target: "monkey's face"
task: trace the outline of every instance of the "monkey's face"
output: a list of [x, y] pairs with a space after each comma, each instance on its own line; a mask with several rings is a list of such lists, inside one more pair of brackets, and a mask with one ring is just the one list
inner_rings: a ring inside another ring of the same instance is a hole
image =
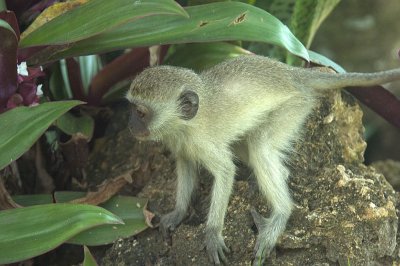
[[180, 127], [184, 126], [187, 122], [195, 117], [197, 113], [199, 105], [199, 97], [194, 91], [188, 90], [184, 90], [179, 96], [175, 96], [171, 101], [162, 101], [164, 102], [146, 99], [147, 100], [142, 99], [138, 100], [134, 99], [135, 96], [131, 94], [128, 98], [131, 102], [130, 118], [128, 126], [135, 138], [139, 140], [153, 140], [157, 141], [162, 140], [164, 136], [177, 134]]
[[132, 103], [130, 114], [129, 124], [128, 125], [131, 132], [134, 136], [136, 138], [140, 140], [144, 140], [150, 136], [149, 124], [150, 124], [152, 117], [152, 113], [150, 109], [144, 105], [136, 104]]
[[147, 69], [138, 75], [132, 83], [129, 91], [126, 97], [132, 103], [129, 123], [129, 127], [134, 136], [140, 140], [163, 140], [163, 137], [177, 135], [186, 124], [196, 116], [199, 105], [199, 97], [196, 92], [201, 83], [200, 78], [192, 71], [185, 69], [166, 66], [159, 66]]

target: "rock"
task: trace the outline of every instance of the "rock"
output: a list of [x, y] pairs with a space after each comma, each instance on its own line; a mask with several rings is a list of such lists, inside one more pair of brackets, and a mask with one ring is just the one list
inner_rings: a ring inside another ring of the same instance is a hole
[[[351, 97], [344, 92], [335, 91], [323, 98], [305, 127], [304, 133], [296, 145], [289, 164], [292, 170], [289, 183], [296, 205], [285, 232], [281, 237], [274, 252], [267, 260], [266, 265], [390, 265], [399, 261], [396, 239], [398, 222], [396, 211], [397, 197], [392, 187], [378, 171], [362, 164], [366, 144], [362, 138], [361, 110]], [[149, 229], [132, 238], [118, 241], [105, 253], [100, 265], [209, 265], [203, 245], [205, 210], [208, 203], [204, 201], [210, 190], [212, 179], [204, 172], [197, 199], [186, 220], [172, 234], [171, 246], [165, 243], [157, 229]], [[121, 130], [116, 136], [104, 141], [102, 148], [102, 155], [92, 159], [91, 173], [100, 176], [115, 175], [116, 168], [133, 169], [143, 169], [136, 173], [147, 176], [138, 196], [150, 199], [149, 208], [158, 215], [171, 211], [174, 205], [175, 185], [174, 161], [156, 144], [146, 145], [148, 152], [142, 145], [133, 141], [126, 130]], [[254, 191], [246, 178], [238, 178], [228, 208], [224, 229], [225, 243], [232, 249], [228, 256], [230, 265], [251, 265], [254, 244], [257, 233], [249, 211], [253, 206], [264, 215], [268, 215], [268, 204]], [[100, 170], [95, 170], [94, 165], [102, 165]]]
[[385, 161], [381, 161], [373, 162], [371, 166], [375, 168], [377, 171], [381, 172], [396, 191], [400, 191], [400, 163], [399, 161], [387, 160], [383, 160]]

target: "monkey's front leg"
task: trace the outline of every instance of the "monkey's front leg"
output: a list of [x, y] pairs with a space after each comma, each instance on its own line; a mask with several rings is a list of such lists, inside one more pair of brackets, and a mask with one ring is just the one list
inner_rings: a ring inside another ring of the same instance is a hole
[[187, 160], [178, 155], [176, 164], [177, 170], [177, 183], [176, 200], [175, 209], [171, 212], [163, 216], [162, 217], [160, 223], [160, 229], [163, 235], [164, 239], [168, 239], [170, 231], [172, 231], [181, 223], [185, 216], [189, 205], [191, 200], [191, 196], [194, 189], [197, 183], [197, 167], [195, 163], [191, 161]]
[[223, 160], [219, 159], [210, 161], [206, 166], [214, 176], [215, 178], [211, 196], [211, 204], [208, 216], [206, 227], [205, 243], [207, 252], [210, 259], [213, 263], [219, 265], [220, 263], [220, 258], [225, 264], [227, 261], [224, 252], [229, 252], [229, 250], [225, 244], [223, 238], [222, 233], [225, 215], [234, 181], [235, 167], [230, 157], [223, 158], [219, 153]]

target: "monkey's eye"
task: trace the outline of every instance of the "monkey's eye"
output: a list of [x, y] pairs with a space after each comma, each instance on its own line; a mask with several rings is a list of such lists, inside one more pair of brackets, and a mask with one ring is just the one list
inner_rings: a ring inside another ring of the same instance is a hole
[[147, 115], [145, 113], [138, 109], [136, 109], [136, 112], [139, 118], [143, 118]]

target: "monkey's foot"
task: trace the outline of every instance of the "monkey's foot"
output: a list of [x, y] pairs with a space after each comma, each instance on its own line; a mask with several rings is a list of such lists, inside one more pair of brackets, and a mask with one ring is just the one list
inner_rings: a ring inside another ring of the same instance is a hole
[[208, 254], [210, 261], [216, 265], [220, 265], [221, 264], [220, 259], [224, 264], [228, 264], [227, 260], [225, 256], [224, 252], [229, 253], [230, 251], [226, 245], [225, 245], [222, 234], [216, 230], [210, 229], [206, 229], [205, 244], [206, 250]]
[[252, 209], [251, 212], [254, 221], [258, 231], [258, 234], [254, 250], [254, 255], [253, 266], [258, 266], [263, 265], [264, 261], [270, 254], [274, 247], [279, 236], [283, 231], [285, 227], [287, 219], [287, 216], [281, 215], [274, 215], [267, 219], [262, 216], [254, 209]]
[[167, 242], [170, 242], [170, 232], [175, 230], [176, 228], [182, 221], [185, 216], [185, 212], [179, 210], [175, 210], [169, 213], [162, 216], [161, 218], [159, 227], [163, 237]]

